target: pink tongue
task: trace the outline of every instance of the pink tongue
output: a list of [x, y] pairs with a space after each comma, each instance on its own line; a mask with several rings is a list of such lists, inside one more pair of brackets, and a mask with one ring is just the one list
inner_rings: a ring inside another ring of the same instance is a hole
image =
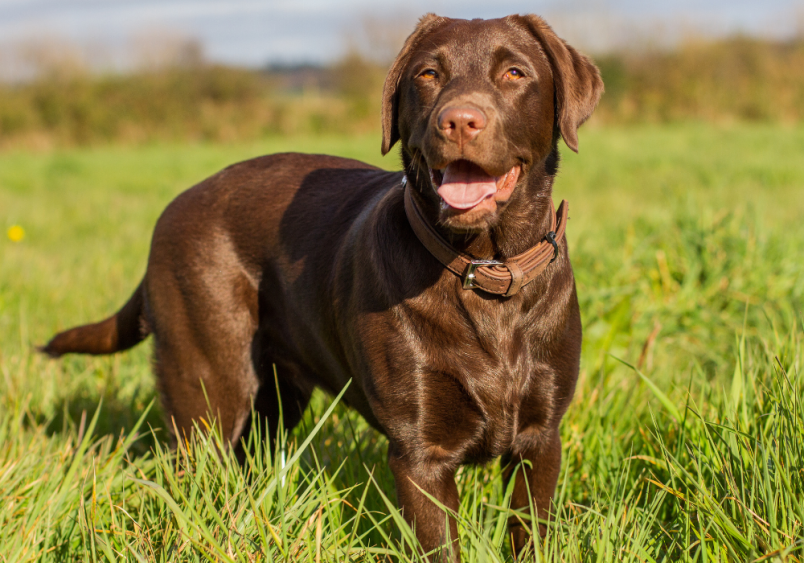
[[443, 174], [443, 181], [437, 191], [447, 204], [456, 209], [471, 209], [490, 195], [497, 192], [496, 178], [488, 175], [479, 166], [464, 160], [459, 160], [448, 165]]

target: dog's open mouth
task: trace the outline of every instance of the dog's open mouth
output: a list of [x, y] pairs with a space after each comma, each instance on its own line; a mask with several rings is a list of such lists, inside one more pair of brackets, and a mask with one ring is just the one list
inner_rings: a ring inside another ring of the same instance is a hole
[[459, 211], [467, 211], [475, 208], [485, 201], [494, 199], [504, 201], [508, 199], [518, 179], [521, 167], [516, 165], [503, 175], [495, 177], [490, 175], [479, 166], [467, 160], [460, 159], [452, 162], [443, 169], [430, 169], [431, 182], [445, 205]]

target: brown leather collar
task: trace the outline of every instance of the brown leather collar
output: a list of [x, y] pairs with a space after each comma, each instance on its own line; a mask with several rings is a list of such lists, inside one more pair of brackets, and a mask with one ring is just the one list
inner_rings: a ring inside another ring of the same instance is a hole
[[558, 255], [558, 242], [564, 236], [568, 212], [568, 204], [564, 199], [556, 212], [551, 198], [551, 208], [552, 214], [551, 229], [546, 238], [526, 251], [513, 257], [505, 262], [490, 260], [477, 260], [456, 250], [438, 234], [432, 226], [426, 221], [411, 194], [412, 188], [408, 187], [406, 179], [403, 179], [403, 185], [406, 215], [411, 226], [417, 237], [430, 253], [448, 269], [462, 279], [464, 289], [478, 289], [493, 294], [511, 296], [539, 276]]

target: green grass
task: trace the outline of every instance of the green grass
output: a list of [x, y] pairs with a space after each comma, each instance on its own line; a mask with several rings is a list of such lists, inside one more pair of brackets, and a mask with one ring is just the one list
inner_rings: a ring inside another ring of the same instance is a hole
[[[578, 284], [585, 333], [580, 382], [563, 426], [564, 461], [556, 498], [557, 516], [530, 559], [550, 561], [801, 561], [804, 542], [804, 380], [801, 373], [804, 295], [804, 158], [804, 129], [762, 125], [717, 128], [690, 124], [665, 127], [587, 128], [581, 132], [581, 155], [566, 152], [554, 197], [571, 201], [568, 235]], [[56, 330], [106, 316], [123, 303], [142, 276], [152, 228], [161, 210], [177, 193], [231, 162], [279, 150], [338, 153], [395, 169], [398, 157], [380, 158], [377, 136], [352, 138], [286, 139], [234, 145], [170, 145], [0, 154], [0, 492], [0, 561], [130, 560], [139, 561], [333, 561], [423, 560], [393, 502], [393, 483], [385, 462], [385, 442], [354, 413], [318, 394], [299, 429], [284, 439], [286, 462], [263, 446], [243, 469], [215, 456], [214, 433], [177, 455], [168, 451], [149, 365], [147, 344], [113, 357], [48, 361], [32, 351]], [[464, 562], [510, 561], [505, 531], [507, 497], [497, 463], [459, 470], [461, 538]], [[14, 244], [4, 234], [15, 223], [25, 228], [25, 239]]]

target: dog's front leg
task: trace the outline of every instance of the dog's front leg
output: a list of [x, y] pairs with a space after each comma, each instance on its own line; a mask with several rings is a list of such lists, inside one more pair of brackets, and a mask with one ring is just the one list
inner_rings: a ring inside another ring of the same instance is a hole
[[[530, 429], [520, 433], [516, 439], [510, 456], [506, 456], [508, 463], [506, 471], [506, 482], [515, 471], [515, 485], [510, 505], [512, 509], [529, 509], [531, 502], [536, 509], [538, 518], [542, 521], [538, 526], [540, 536], [545, 537], [547, 527], [543, 522], [549, 519], [552, 499], [560, 472], [561, 456], [561, 442], [558, 428], [542, 430]], [[526, 545], [530, 536], [519, 517], [510, 517], [509, 526], [515, 552], [519, 553]]]
[[398, 448], [389, 445], [389, 465], [394, 475], [398, 501], [406, 520], [415, 531], [419, 542], [426, 552], [433, 552], [429, 559], [434, 562], [460, 563], [457, 522], [425, 495], [424, 491], [448, 509], [457, 513], [459, 506], [458, 490], [454, 478], [455, 468], [441, 461], [423, 459], [419, 452], [414, 456], [402, 454]]

